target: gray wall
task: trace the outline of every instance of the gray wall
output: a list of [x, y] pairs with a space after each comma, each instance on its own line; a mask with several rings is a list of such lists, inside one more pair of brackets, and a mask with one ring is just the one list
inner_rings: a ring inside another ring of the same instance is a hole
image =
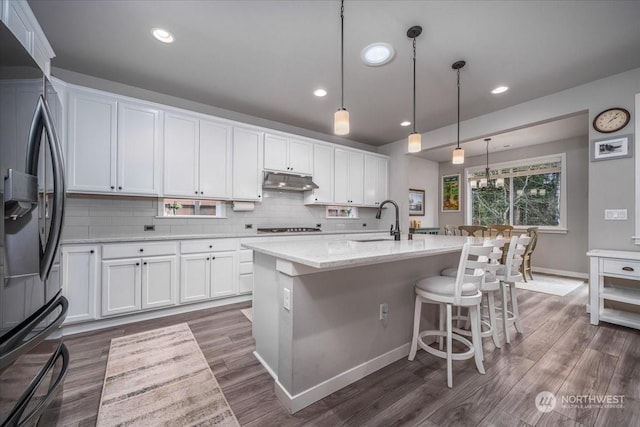
[[[532, 258], [533, 268], [538, 267], [569, 272], [588, 273], [588, 259], [585, 255], [588, 249], [587, 239], [588, 227], [588, 200], [590, 192], [588, 182], [589, 160], [589, 143], [587, 136], [526, 147], [520, 149], [490, 153], [490, 164], [498, 163], [560, 153], [566, 153], [566, 175], [561, 179], [566, 179], [567, 187], [567, 225], [568, 233], [562, 234], [540, 233], [536, 250]], [[476, 166], [482, 166], [486, 164], [486, 156], [466, 157], [464, 165], [454, 165], [449, 162], [439, 163], [440, 175], [459, 174], [464, 178], [464, 169]], [[465, 224], [466, 194], [464, 184], [460, 192], [461, 212], [452, 213], [448, 212], [439, 214], [439, 223], [441, 227], [447, 224]]]
[[[227, 218], [214, 219], [200, 218], [156, 218], [158, 198], [95, 196], [68, 194], [62, 240], [125, 236], [132, 237], [148, 236], [219, 234], [252, 232], [245, 229], [245, 224], [253, 224], [253, 228], [274, 226], [287, 227], [314, 227], [319, 223], [324, 231], [374, 230], [384, 228], [393, 221], [393, 213], [391, 209], [385, 210], [381, 220], [375, 219], [376, 208], [359, 208], [360, 219], [341, 220], [325, 218], [325, 208], [320, 206], [304, 206], [303, 201], [303, 193], [265, 190], [263, 203], [255, 203], [255, 210], [246, 212], [234, 212], [229, 204], [226, 211]], [[144, 224], [152, 224], [156, 226], [156, 231], [144, 232]], [[366, 228], [361, 225], [367, 223]]]

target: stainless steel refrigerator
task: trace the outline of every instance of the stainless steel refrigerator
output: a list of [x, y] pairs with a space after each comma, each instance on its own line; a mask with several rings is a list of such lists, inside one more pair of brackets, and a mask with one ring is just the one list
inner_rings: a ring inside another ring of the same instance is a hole
[[54, 425], [56, 421], [56, 407], [69, 363], [69, 353], [63, 342], [59, 327], [65, 318], [69, 302], [61, 295], [58, 250], [63, 225], [65, 194], [63, 158], [60, 142], [56, 133], [56, 111], [61, 118], [61, 104], [53, 87], [27, 52], [4, 24], [0, 23], [0, 172], [4, 182], [0, 186], [0, 208], [2, 215], [0, 222], [0, 424], [4, 426], [33, 425]]

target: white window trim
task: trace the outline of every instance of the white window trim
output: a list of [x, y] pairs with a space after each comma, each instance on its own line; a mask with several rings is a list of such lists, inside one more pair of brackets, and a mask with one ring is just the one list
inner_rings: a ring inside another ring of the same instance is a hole
[[[568, 231], [567, 226], [567, 184], [566, 161], [566, 153], [559, 153], [555, 154], [529, 158], [521, 160], [489, 164], [491, 169], [525, 166], [534, 163], [540, 163], [556, 161], [560, 159], [561, 164], [560, 211], [560, 220], [558, 226], [539, 226], [539, 230], [560, 233], [565, 233]], [[465, 224], [472, 224], [472, 209], [471, 211], [472, 193], [468, 178], [470, 174], [486, 170], [486, 165], [472, 167], [465, 168], [463, 181], [464, 181], [466, 198], [465, 209]], [[516, 226], [516, 228], [523, 228], [523, 226]]]
[[[169, 215], [171, 216], [165, 215], [163, 199], [186, 199], [186, 197], [161, 197], [157, 199], [158, 215], [154, 218], [163, 219], [180, 219], [184, 218], [189, 219], [227, 219], [226, 212], [227, 205], [224, 201], [216, 200], [216, 215]], [[196, 199], [189, 199], [192, 200], [198, 200]]]
[[635, 233], [632, 237], [636, 245], [640, 245], [640, 184], [638, 184], [640, 181], [640, 93], [635, 94], [635, 153], [634, 151], [635, 160]]

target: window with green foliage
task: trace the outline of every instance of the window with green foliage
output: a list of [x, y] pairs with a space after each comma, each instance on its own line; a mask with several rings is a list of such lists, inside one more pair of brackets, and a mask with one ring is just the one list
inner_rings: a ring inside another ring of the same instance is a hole
[[533, 226], [557, 228], [565, 228], [563, 194], [565, 186], [563, 181], [565, 156], [561, 154], [553, 156], [517, 162], [490, 165], [488, 181], [486, 177], [486, 169], [475, 168], [467, 170], [467, 192], [468, 196], [467, 223], [475, 225], [508, 224], [515, 226]]

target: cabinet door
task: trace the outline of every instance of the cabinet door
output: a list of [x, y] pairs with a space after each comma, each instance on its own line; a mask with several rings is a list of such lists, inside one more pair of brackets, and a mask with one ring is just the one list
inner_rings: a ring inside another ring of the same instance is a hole
[[334, 198], [333, 191], [334, 187], [333, 182], [334, 178], [333, 163], [333, 153], [334, 149], [332, 147], [318, 144], [315, 144], [313, 148], [313, 182], [318, 185], [318, 189], [313, 190], [313, 203], [334, 203]]
[[230, 198], [232, 190], [232, 128], [218, 123], [206, 121], [200, 121], [200, 149], [199, 160], [200, 182], [200, 195], [204, 197], [219, 198]]
[[144, 309], [167, 306], [176, 304], [177, 300], [177, 256], [165, 256], [161, 257], [142, 258], [142, 308]]
[[156, 195], [160, 194], [159, 175], [161, 160], [160, 127], [159, 110], [143, 105], [119, 103], [118, 110], [118, 148], [117, 152], [118, 166], [118, 191], [133, 194], [147, 194]]
[[237, 293], [238, 286], [237, 283], [238, 278], [237, 267], [237, 251], [231, 252], [216, 252], [212, 254], [211, 265], [211, 297], [219, 297], [233, 295]]
[[211, 254], [195, 254], [193, 255], [181, 255], [180, 260], [181, 265], [180, 268], [181, 275], [180, 284], [180, 302], [184, 303], [208, 299], [210, 294], [210, 258]]
[[364, 157], [364, 205], [374, 206], [377, 202], [377, 196], [376, 189], [378, 170], [378, 158], [374, 156], [366, 155]]
[[198, 149], [199, 121], [194, 118], [166, 113], [164, 119], [164, 181], [163, 192], [164, 196], [193, 197], [199, 192], [198, 183], [198, 162], [199, 154]]
[[234, 128], [233, 133], [233, 198], [241, 200], [254, 200], [261, 201], [262, 189], [262, 170], [263, 166], [262, 157], [263, 134], [260, 132], [239, 128]]
[[116, 260], [102, 261], [102, 315], [106, 316], [137, 311], [141, 308], [141, 259], [124, 259], [122, 260]]
[[98, 268], [98, 249], [94, 246], [79, 246], [75, 247], [63, 246], [62, 251], [62, 293], [69, 301], [69, 306], [65, 324], [81, 321], [92, 320], [96, 318], [96, 301], [97, 297], [96, 292], [98, 280], [97, 274]]
[[239, 278], [239, 286], [238, 293], [241, 294], [251, 293], [253, 291], [254, 279], [254, 275], [252, 274], [246, 274], [244, 275], [240, 275]]
[[69, 125], [67, 155], [68, 167], [68, 186], [70, 191], [107, 192], [115, 192], [116, 188], [117, 104], [115, 100], [107, 97], [87, 94], [80, 92], [71, 92], [69, 99]]
[[293, 139], [289, 141], [289, 170], [292, 172], [307, 175], [311, 175], [313, 170], [313, 144], [306, 142], [294, 140]]
[[288, 172], [290, 171], [288, 157], [288, 138], [267, 134], [265, 134], [264, 145], [264, 169]]
[[349, 152], [341, 149], [335, 149], [334, 176], [335, 176], [334, 189], [334, 195], [335, 203], [339, 203], [344, 204], [349, 203]]
[[348, 177], [349, 199], [351, 204], [363, 204], [364, 200], [364, 155], [361, 153], [353, 152], [349, 152], [349, 158]]

